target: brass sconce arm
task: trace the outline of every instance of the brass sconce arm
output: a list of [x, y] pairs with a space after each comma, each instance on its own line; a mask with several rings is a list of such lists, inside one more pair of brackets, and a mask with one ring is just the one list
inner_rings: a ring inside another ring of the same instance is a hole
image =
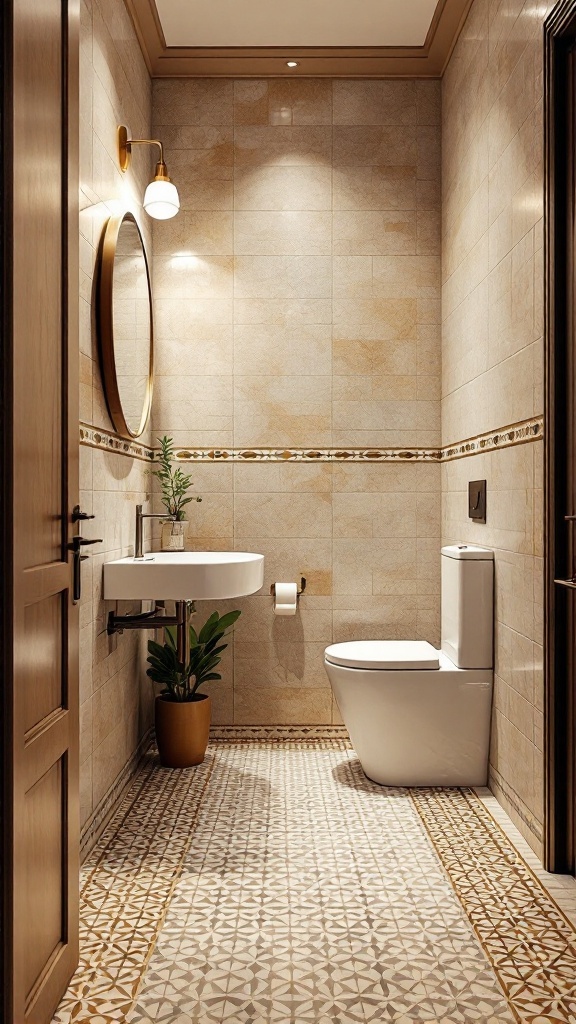
[[118, 127], [118, 148], [119, 164], [122, 171], [128, 170], [131, 159], [131, 148], [135, 145], [153, 145], [158, 146], [160, 159], [158, 163], [166, 177], [166, 165], [164, 161], [163, 146], [161, 140], [151, 139], [129, 139], [126, 127], [122, 125]]

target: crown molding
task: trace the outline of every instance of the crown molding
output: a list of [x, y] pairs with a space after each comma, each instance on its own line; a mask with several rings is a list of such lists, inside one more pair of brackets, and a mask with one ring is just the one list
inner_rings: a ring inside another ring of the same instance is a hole
[[[231, 47], [167, 47], [154, 0], [124, 0], [132, 19], [151, 77], [222, 77], [243, 78], [291, 77], [402, 78], [436, 78], [442, 75], [473, 0], [439, 0], [424, 45], [411, 47]], [[285, 62], [289, 57], [300, 61], [300, 68], [287, 70]]]

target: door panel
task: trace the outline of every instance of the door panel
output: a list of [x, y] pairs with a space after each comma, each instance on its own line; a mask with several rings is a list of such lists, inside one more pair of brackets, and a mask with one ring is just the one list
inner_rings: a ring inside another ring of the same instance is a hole
[[78, 9], [76, 0], [13, 0], [12, 327], [13, 468], [12, 519], [13, 568], [12, 591], [13, 615], [11, 739], [13, 753], [11, 799], [12, 912], [10, 918], [11, 960], [9, 967], [12, 1024], [48, 1024], [74, 970], [78, 959], [78, 872], [79, 830], [78, 792], [78, 612], [72, 598], [72, 571], [69, 548], [75, 528], [70, 514], [78, 499], [78, 382], [77, 365], [78, 247], [77, 112]]
[[65, 679], [62, 669], [63, 632], [65, 628], [65, 617], [62, 596], [58, 594], [26, 607], [24, 615], [24, 635], [29, 639], [21, 656], [23, 715], [23, 722], [26, 735], [46, 717], [66, 704]]
[[24, 832], [26, 895], [26, 909], [23, 927], [27, 947], [30, 953], [26, 961], [24, 974], [26, 999], [29, 1001], [44, 972], [57, 950], [66, 940], [65, 922], [62, 911], [64, 904], [62, 861], [62, 807], [65, 802], [63, 787], [65, 776], [62, 760], [58, 760], [49, 770], [25, 795]]

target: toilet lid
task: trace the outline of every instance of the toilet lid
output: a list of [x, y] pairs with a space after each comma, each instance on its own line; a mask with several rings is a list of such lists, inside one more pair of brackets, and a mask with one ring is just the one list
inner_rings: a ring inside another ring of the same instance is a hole
[[340, 643], [329, 646], [325, 652], [326, 660], [334, 664], [346, 667], [388, 670], [438, 670], [440, 666], [439, 653], [432, 645], [424, 641], [377, 641], [357, 641]]

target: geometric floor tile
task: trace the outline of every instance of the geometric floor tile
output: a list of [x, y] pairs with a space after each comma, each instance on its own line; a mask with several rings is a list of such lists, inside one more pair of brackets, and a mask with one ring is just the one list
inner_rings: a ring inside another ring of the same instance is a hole
[[354, 754], [343, 740], [319, 738], [307, 741], [223, 743], [211, 745], [205, 763], [197, 769], [169, 772], [149, 757], [118, 814], [92, 854], [82, 876], [82, 962], [54, 1019], [60, 1024], [121, 1021], [136, 1024], [362, 1024], [369, 1022], [464, 1024], [576, 1022], [576, 934], [477, 797], [468, 790], [413, 790], [382, 788], [366, 779]]

